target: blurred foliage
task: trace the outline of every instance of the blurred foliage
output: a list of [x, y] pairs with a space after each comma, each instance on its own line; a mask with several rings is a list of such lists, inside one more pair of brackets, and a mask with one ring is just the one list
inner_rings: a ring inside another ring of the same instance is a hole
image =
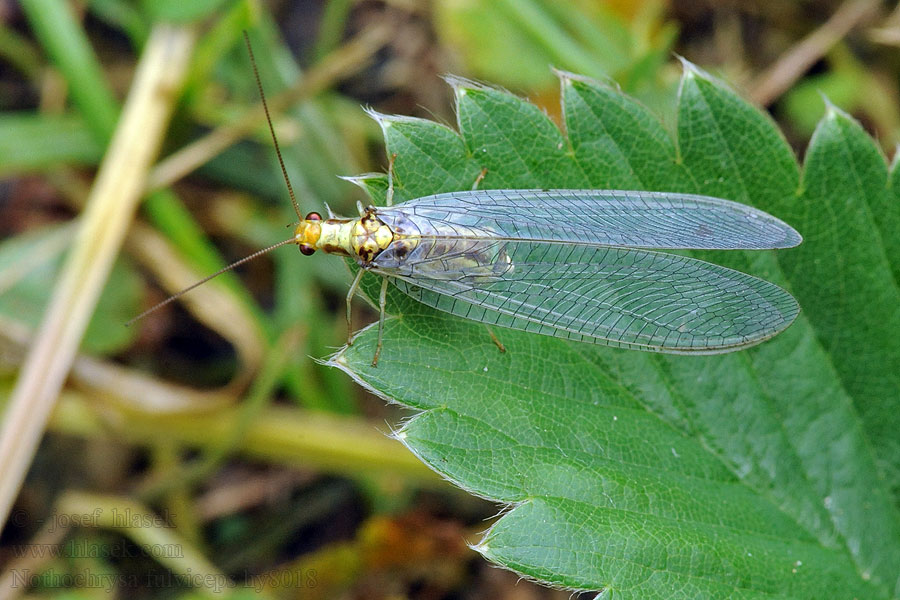
[[674, 24], [664, 22], [664, 3], [659, 0], [652, 0], [617, 6], [583, 0], [556, 2], [549, 0], [503, 0], [496, 2], [473, 0], [449, 0], [435, 4], [436, 31], [460, 57], [471, 75], [514, 88], [535, 91], [556, 87], [557, 83], [548, 66], [553, 66], [593, 77], [608, 77], [620, 82], [626, 90], [633, 91], [651, 86], [657, 81], [661, 65], [668, 60], [677, 30]]
[[[457, 548], [463, 529], [495, 514], [495, 506], [465, 497], [437, 484], [398, 455], [399, 445], [380, 438], [398, 412], [361, 392], [342, 372], [316, 364], [347, 341], [343, 310], [349, 275], [336, 258], [306, 257], [284, 248], [210, 284], [253, 330], [240, 342], [214, 322], [220, 304], [169, 306], [129, 330], [116, 325], [170, 293], [164, 276], [189, 270], [196, 278], [288, 235], [285, 225], [295, 222], [264, 120], [251, 133], [148, 194], [139, 221], [153, 236], [131, 235], [81, 347], [98, 362], [80, 364], [53, 420], [53, 430], [72, 434], [50, 436], [36, 459], [16, 514], [4, 532], [0, 561], [17, 561], [8, 545], [33, 539], [67, 487], [116, 492], [120, 510], [136, 499], [168, 518], [186, 555], [171, 565], [138, 553], [138, 558], [65, 556], [38, 561], [35, 594], [88, 598], [106, 590], [54, 586], [53, 574], [129, 575], [145, 595], [196, 597], [198, 591], [171, 573], [205, 570], [204, 555], [222, 569], [230, 553], [251, 558], [225, 573], [235, 581], [258, 582], [272, 598], [297, 592], [271, 583], [278, 574], [321, 575], [308, 597], [448, 596], [463, 590], [492, 599], [507, 596], [515, 580], [472, 565], [473, 555]], [[528, 96], [562, 123], [556, 67], [613, 82], [656, 112], [666, 129], [675, 130], [679, 68], [671, 56], [677, 52], [723, 76], [750, 96], [760, 74], [838, 11], [839, 1], [727, 5], [710, 1], [491, 0], [266, 2], [258, 0], [150, 1], [102, 0], [24, 0], [0, 5], [0, 224], [6, 239], [0, 247], [0, 326], [3, 390], [11, 385], [24, 331], [34, 327], [72, 229], [58, 225], [76, 217], [110, 137], [136, 62], [155, 21], [194, 22], [198, 35], [190, 73], [166, 142], [164, 158], [236, 121], [259, 102], [241, 31], [249, 30], [263, 84], [270, 99], [343, 50], [354, 35], [380, 25], [390, 28], [392, 37], [339, 77], [326, 74], [325, 90], [272, 117], [303, 212], [328, 206], [337, 214], [354, 214], [360, 191], [335, 177], [384, 168], [381, 133], [359, 108], [366, 103], [383, 112], [453, 119], [451, 91], [438, 76], [450, 72], [494, 82]], [[887, 150], [900, 140], [898, 87], [900, 15], [874, 12], [834, 44], [820, 49], [810, 68], [797, 72], [794, 86], [769, 104], [793, 148], [803, 148], [823, 113], [822, 93], [859, 119]], [[70, 543], [83, 538], [90, 549], [145, 543], [101, 525], [79, 528]], [[210, 397], [235, 407], [214, 412], [178, 380], [228, 383]], [[868, 357], [847, 345], [836, 376], [851, 381]], [[398, 558], [412, 546], [434, 561], [424, 574]], [[569, 594], [519, 585], [537, 597], [567, 598]], [[354, 323], [372, 320], [374, 312], [355, 302]], [[228, 344], [260, 344], [260, 363], [246, 363], [253, 350]], [[153, 574], [169, 584], [162, 594], [141, 577]], [[319, 422], [300, 408], [344, 415]], [[887, 420], [869, 403], [866, 426]], [[376, 193], [384, 192], [384, 177], [363, 180]], [[858, 139], [850, 126], [826, 139]], [[430, 181], [415, 189], [426, 191], [452, 183]], [[417, 174], [402, 172], [400, 180], [412, 186]], [[90, 512], [91, 498], [69, 510]], [[894, 259], [894, 241], [886, 239], [885, 252]], [[247, 381], [241, 374], [252, 370], [260, 378]], [[828, 291], [808, 288], [809, 299]], [[269, 406], [273, 394], [287, 406]], [[430, 533], [414, 540], [419, 525]], [[801, 267], [819, 265], [812, 256]]]
[[[74, 228], [70, 226], [50, 226], [44, 229], [31, 231], [0, 243], [0, 280], [4, 281], [0, 293], [0, 315], [26, 325], [32, 329], [36, 328], [42, 316], [66, 248], [72, 243]], [[126, 265], [126, 261], [120, 261], [113, 269], [110, 280], [98, 302], [97, 309], [84, 337], [83, 349], [90, 354], [112, 354], [123, 351], [134, 342], [136, 331], [122, 326], [138, 309], [140, 295], [143, 289], [142, 281], [134, 270]]]

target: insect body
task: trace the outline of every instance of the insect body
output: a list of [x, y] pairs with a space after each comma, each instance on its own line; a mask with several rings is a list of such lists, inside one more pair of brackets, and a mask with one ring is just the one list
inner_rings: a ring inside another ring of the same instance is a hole
[[712, 354], [737, 350], [762, 342], [788, 327], [800, 310], [792, 296], [774, 284], [724, 267], [688, 257], [658, 252], [662, 249], [758, 249], [795, 247], [802, 237], [788, 225], [766, 213], [735, 202], [690, 194], [591, 190], [479, 190], [430, 196], [383, 208], [368, 207], [358, 219], [327, 219], [312, 213], [296, 227], [294, 241], [306, 255], [318, 250], [352, 257], [360, 268], [347, 300], [354, 294], [364, 271], [383, 275], [378, 348], [373, 364], [377, 362], [383, 324], [384, 300], [388, 279], [402, 291], [427, 305], [471, 320], [574, 340], [649, 351], [686, 354]]
[[[785, 329], [800, 311], [794, 297], [774, 284], [725, 267], [659, 250], [700, 249], [771, 249], [793, 247], [803, 240], [793, 228], [769, 214], [739, 203], [691, 194], [632, 191], [576, 190], [476, 190], [427, 196], [392, 206], [393, 181], [389, 167], [388, 207], [368, 207], [355, 219], [323, 218], [312, 212], [296, 226], [293, 237], [240, 260], [163, 301], [130, 321], [135, 321], [221, 273], [280, 246], [293, 243], [307, 256], [318, 250], [353, 258], [360, 268], [347, 295], [347, 324], [350, 320], [350, 303], [365, 272], [382, 275], [378, 340], [373, 367], [381, 352], [388, 281], [421, 303], [474, 321], [569, 339], [640, 350], [684, 354], [712, 354], [738, 350], [760, 343]], [[250, 44], [244, 34], [277, 155], [295, 211], [301, 214], [278, 147]]]

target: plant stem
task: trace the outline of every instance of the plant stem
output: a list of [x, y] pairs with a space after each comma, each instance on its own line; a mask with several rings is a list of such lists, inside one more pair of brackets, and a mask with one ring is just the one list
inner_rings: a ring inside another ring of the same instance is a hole
[[194, 36], [190, 29], [157, 24], [147, 43], [119, 124], [99, 171], [80, 224], [80, 230], [57, 283], [35, 341], [26, 358], [3, 419], [0, 435], [0, 462], [4, 467], [0, 475], [0, 522], [5, 522], [70, 368], [83, 334], [139, 202], [147, 171], [159, 148], [188, 63]]

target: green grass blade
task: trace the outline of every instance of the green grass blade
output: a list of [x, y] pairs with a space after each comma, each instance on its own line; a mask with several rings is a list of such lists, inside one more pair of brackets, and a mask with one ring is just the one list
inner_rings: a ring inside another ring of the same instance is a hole
[[74, 101], [98, 142], [104, 143], [111, 137], [119, 112], [118, 105], [86, 36], [69, 4], [51, 0], [25, 0], [22, 5], [31, 26], [45, 50], [67, 81]]

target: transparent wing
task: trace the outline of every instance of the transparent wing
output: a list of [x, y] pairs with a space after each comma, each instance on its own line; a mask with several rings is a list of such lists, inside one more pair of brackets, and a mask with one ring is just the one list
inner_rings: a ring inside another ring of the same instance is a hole
[[475, 190], [422, 197], [393, 207], [376, 209], [379, 217], [392, 228], [405, 225], [427, 236], [429, 231], [448, 232], [458, 231], [464, 235], [656, 249], [760, 249], [793, 247], [803, 240], [793, 228], [769, 214], [739, 203], [697, 195], [635, 191], [575, 190]]
[[458, 239], [444, 241], [415, 260], [373, 269], [387, 276], [400, 290], [429, 306], [475, 321], [569, 339], [657, 352], [713, 354], [741, 349], [768, 339], [787, 327], [800, 310], [792, 296], [775, 285], [740, 272], [692, 258], [643, 250], [521, 241], [477, 241]]

